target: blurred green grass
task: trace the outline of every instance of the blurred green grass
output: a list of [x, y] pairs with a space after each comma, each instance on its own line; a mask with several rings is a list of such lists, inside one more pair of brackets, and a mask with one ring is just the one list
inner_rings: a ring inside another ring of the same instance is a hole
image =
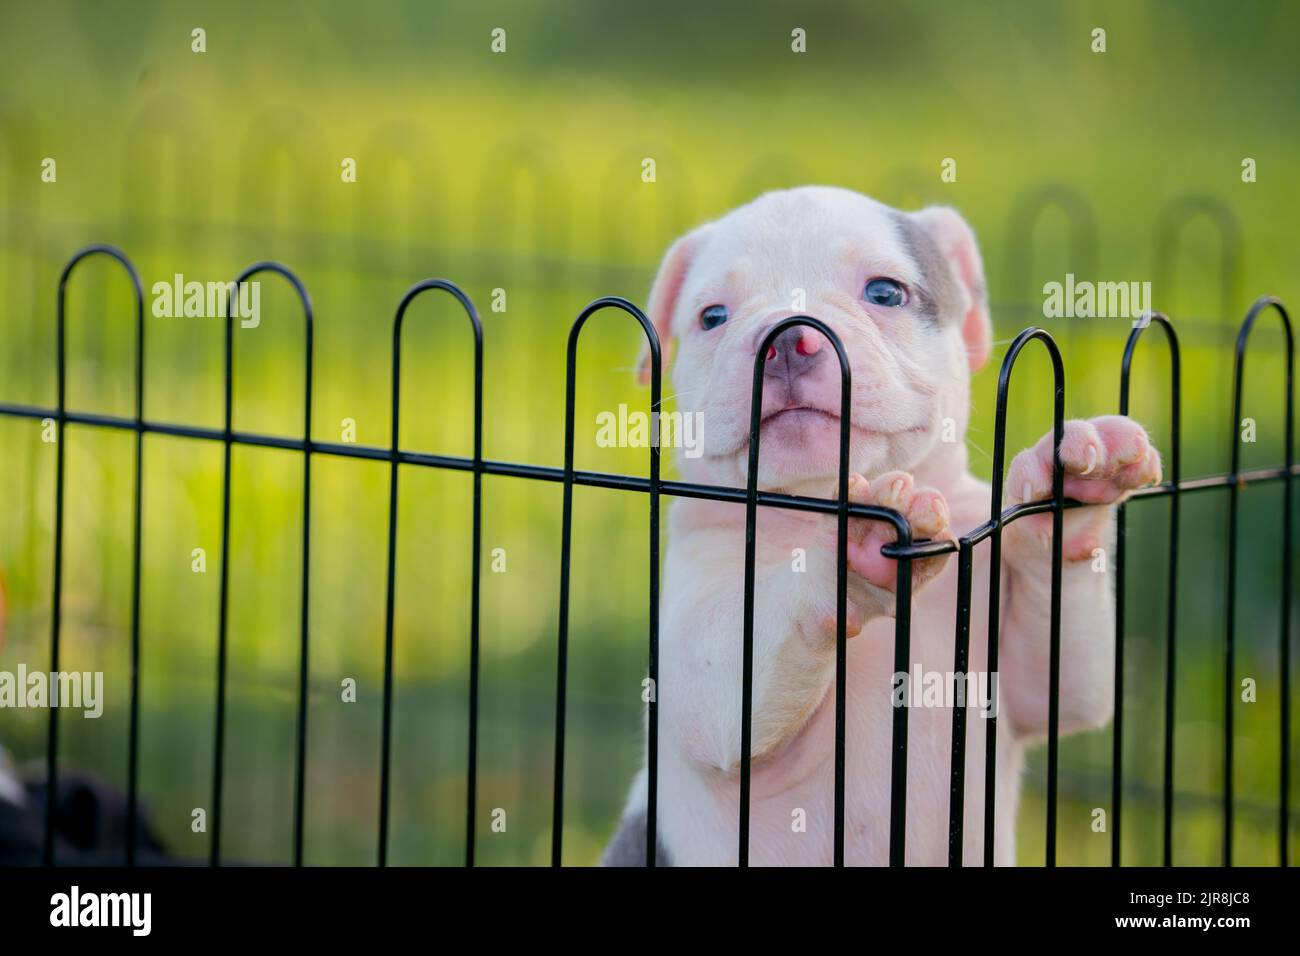
[[[575, 3], [226, 5], [59, 2], [8, 2], [0, 12], [0, 344], [0, 401], [53, 404], [54, 294], [61, 264], [84, 242], [113, 241], [129, 252], [145, 280], [229, 278], [254, 259], [277, 258], [301, 274], [316, 304], [315, 438], [335, 442], [349, 417], [362, 444], [387, 443], [391, 314], [405, 287], [430, 274], [461, 282], [484, 314], [484, 452], [490, 458], [560, 465], [566, 328], [587, 300], [614, 292], [642, 302], [661, 252], [676, 234], [767, 189], [814, 181], [847, 185], [903, 207], [941, 201], [960, 207], [981, 238], [1000, 343], [1028, 324], [1043, 324], [1063, 343], [1069, 415], [1115, 411], [1124, 321], [1041, 319], [1041, 284], [1064, 277], [1153, 280], [1155, 303], [1177, 319], [1184, 344], [1184, 476], [1222, 472], [1228, 467], [1232, 337], [1248, 303], [1264, 291], [1299, 300], [1294, 241], [1297, 83], [1288, 45], [1300, 16], [1294, 5], [1185, 3], [692, 5], [674, 0], [649, 9]], [[320, 457], [313, 464], [312, 681], [306, 845], [310, 863], [370, 863], [376, 842], [387, 466]], [[220, 448], [153, 436], [146, 441], [141, 790], [177, 851], [202, 856], [208, 837], [189, 832], [190, 809], [209, 804], [220, 516]], [[486, 865], [548, 860], [558, 567], [559, 486], [490, 477], [484, 481], [484, 552], [505, 548], [507, 572], [484, 569], [478, 856]], [[469, 516], [468, 477], [404, 468], [399, 539], [393, 861], [457, 863], [463, 851]], [[290, 845], [301, 495], [301, 461], [281, 451], [235, 450], [226, 857], [286, 860]], [[565, 862], [594, 862], [639, 760], [646, 593], [644, 502], [636, 496], [579, 488], [576, 504]], [[131, 471], [130, 438], [69, 426], [64, 666], [106, 669], [111, 705], [101, 721], [65, 720], [64, 760], [124, 779]], [[1218, 862], [1226, 510], [1221, 493], [1186, 498], [1180, 564], [1176, 862]], [[1259, 679], [1260, 703], [1237, 707], [1238, 862], [1273, 863], [1276, 850], [1280, 488], [1243, 491], [1238, 673]], [[1166, 504], [1131, 508], [1125, 860], [1158, 863]], [[0, 419], [0, 560], [13, 606], [4, 666], [47, 659], [54, 457], [32, 421]], [[407, 321], [402, 446], [467, 455], [471, 381], [468, 324], [448, 299], [420, 300]], [[69, 318], [69, 406], [129, 415], [133, 340], [126, 282], [105, 263], [87, 263], [72, 282]], [[260, 328], [236, 334], [236, 427], [294, 436], [302, 426], [302, 326], [289, 289], [267, 279]], [[222, 333], [218, 320], [149, 319], [145, 414], [152, 419], [220, 426]], [[1060, 860], [1108, 863], [1109, 836], [1091, 833], [1090, 808], [1109, 805], [1109, 730], [1064, 742]], [[631, 377], [639, 333], [611, 315], [583, 333], [577, 421], [648, 398]], [[1271, 320], [1252, 339], [1245, 406], [1261, 425], [1246, 468], [1281, 460], [1282, 338]], [[1036, 351], [1016, 366], [1009, 437], [1017, 448], [1050, 426], [1050, 365]], [[1155, 339], [1138, 356], [1132, 408], [1168, 449], [1167, 362]], [[1173, 257], [1156, 252], [1169, 211], [1192, 200], [1222, 211], [1240, 239], [1225, 243], [1204, 214], [1188, 221]], [[973, 384], [972, 468], [989, 474], [995, 371]], [[1043, 761], [1033, 764], [1021, 818], [1021, 861], [1041, 860]], [[21, 758], [43, 752], [44, 715], [7, 712], [0, 736]], [[579, 442], [577, 467], [644, 474], [644, 454]], [[1074, 218], [1055, 206], [1027, 216], [1046, 184], [1079, 201]], [[791, 27], [808, 29], [809, 54], [789, 53]], [[489, 30], [508, 29], [508, 53], [489, 53]], [[1108, 29], [1108, 52], [1089, 53], [1089, 32]], [[1258, 160], [1259, 182], [1240, 182], [1242, 157]], [[340, 182], [341, 158], [357, 159], [358, 183]], [[942, 158], [958, 160], [958, 182], [938, 181]], [[339, 701], [342, 678], [358, 680], [358, 703]], [[208, 53], [190, 52], [193, 27], [207, 29]], [[40, 182], [43, 157], [57, 159], [58, 183]], [[209, 573], [191, 573], [194, 547], [207, 549]], [[508, 811], [505, 834], [486, 828], [496, 807]], [[640, 181], [644, 157], [657, 160], [657, 182]], [[507, 311], [489, 311], [495, 288], [507, 290]]]

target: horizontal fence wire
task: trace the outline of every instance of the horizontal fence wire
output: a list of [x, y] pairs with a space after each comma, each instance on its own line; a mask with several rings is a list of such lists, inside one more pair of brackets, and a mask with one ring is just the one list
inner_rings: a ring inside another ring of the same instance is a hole
[[[844, 864], [845, 819], [847, 532], [849, 517], [890, 523], [898, 539], [881, 553], [897, 560], [894, 674], [909, 673], [912, 561], [952, 553], [959, 555], [953, 671], [964, 679], [968, 665], [973, 549], [988, 538], [990, 566], [987, 662], [988, 673], [997, 673], [1002, 529], [1029, 515], [1051, 513], [1053, 532], [1049, 634], [1048, 764], [1045, 863], [1056, 864], [1062, 529], [1065, 512], [1083, 505], [1065, 497], [1059, 446], [1063, 432], [1065, 383], [1061, 353], [1048, 331], [1028, 327], [1012, 343], [999, 371], [990, 519], [956, 540], [914, 541], [907, 518], [893, 510], [848, 501], [850, 369], [842, 344], [830, 328], [814, 316], [795, 315], [772, 327], [755, 355], [747, 481], [745, 489], [661, 479], [658, 441], [651, 441], [649, 478], [574, 469], [576, 372], [579, 335], [590, 316], [607, 308], [627, 312], [641, 325], [650, 350], [651, 413], [660, 411], [662, 366], [659, 336], [643, 312], [624, 298], [597, 298], [579, 314], [570, 331], [566, 372], [565, 459], [563, 469], [485, 459], [482, 453], [483, 327], [471, 299], [455, 283], [435, 278], [412, 285], [398, 307], [393, 326], [391, 444], [386, 448], [319, 442], [312, 438], [313, 306], [299, 277], [278, 262], [259, 262], [242, 271], [229, 289], [231, 307], [240, 285], [263, 273], [279, 275], [291, 285], [300, 300], [305, 327], [303, 432], [301, 439], [237, 431], [233, 419], [233, 308], [227, 308], [224, 366], [224, 423], [220, 429], [145, 420], [143, 288], [130, 258], [114, 246], [95, 244], [76, 252], [61, 272], [58, 289], [55, 408], [0, 402], [0, 415], [54, 422], [56, 441], [50, 657], [52, 671], [58, 670], [62, 621], [65, 429], [68, 424], [134, 431], [130, 700], [126, 863], [135, 864], [138, 788], [141, 541], [144, 436], [151, 433], [223, 443], [221, 560], [210, 864], [220, 865], [227, 666], [232, 449], [238, 445], [275, 448], [304, 454], [294, 796], [293, 863], [303, 863], [310, 621], [311, 461], [314, 454], [390, 463], [378, 852], [380, 866], [388, 861], [398, 485], [401, 464], [472, 473], [473, 479], [468, 756], [465, 863], [474, 866], [477, 753], [482, 476], [493, 475], [562, 483], [563, 497], [551, 863], [562, 864], [566, 685], [573, 488], [580, 485], [648, 494], [649, 570], [646, 863], [656, 863], [658, 790], [659, 497], [665, 495], [746, 505], [746, 526], [738, 863], [748, 865], [749, 845], [756, 520], [758, 506], [837, 516], [837, 576], [834, 865]], [[1171, 354], [1171, 468], [1167, 481], [1132, 492], [1127, 501], [1169, 496], [1171, 514], [1166, 623], [1163, 860], [1172, 864], [1175, 620], [1179, 499], [1185, 493], [1226, 489], [1229, 495], [1228, 604], [1225, 650], [1224, 832], [1223, 863], [1232, 865], [1232, 727], [1238, 492], [1245, 484], [1283, 483], [1283, 553], [1279, 653], [1282, 681], [1279, 807], [1281, 865], [1289, 865], [1291, 528], [1293, 480], [1300, 471], [1294, 460], [1293, 338], [1289, 316], [1278, 299], [1263, 296], [1251, 307], [1236, 339], [1231, 473], [1182, 480], [1179, 342], [1171, 322], [1161, 313], [1150, 318], [1164, 330]], [[823, 334], [836, 351], [841, 367], [841, 420], [838, 494], [831, 499], [759, 491], [757, 485], [762, 384], [769, 348], [781, 333], [802, 325]], [[409, 304], [424, 291], [445, 291], [459, 302], [474, 332], [473, 456], [469, 458], [400, 450], [401, 330]], [[77, 264], [95, 255], [118, 261], [135, 286], [135, 415], [125, 417], [75, 411], [66, 407], [66, 300], [69, 280]], [[1053, 367], [1053, 482], [1051, 498], [1002, 506], [1010, 372], [1025, 346], [1036, 339], [1046, 348]], [[1278, 312], [1286, 340], [1284, 465], [1241, 471], [1237, 428], [1240, 422], [1246, 345], [1257, 316], [1269, 309]], [[1120, 865], [1125, 508], [1121, 505], [1118, 518], [1115, 697], [1112, 755], [1112, 865]], [[895, 707], [892, 730], [889, 864], [905, 864], [908, 708]], [[954, 708], [950, 771], [949, 864], [962, 865], [966, 718], [964, 704]], [[43, 861], [55, 866], [55, 797], [58, 775], [58, 708], [50, 707], [46, 754], [47, 782]], [[995, 865], [996, 710], [986, 723], [983, 863]], [[1128, 412], [1131, 360], [1145, 322], [1131, 332], [1122, 359], [1120, 413]]]

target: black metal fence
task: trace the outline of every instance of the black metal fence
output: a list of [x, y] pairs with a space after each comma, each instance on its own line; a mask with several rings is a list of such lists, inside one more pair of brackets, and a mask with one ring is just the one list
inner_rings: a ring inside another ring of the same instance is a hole
[[[1064, 425], [1064, 368], [1057, 344], [1045, 329], [1028, 327], [1010, 345], [999, 372], [989, 520], [955, 542], [914, 540], [906, 518], [890, 510], [847, 501], [850, 371], [842, 346], [828, 326], [808, 315], [787, 318], [771, 330], [755, 355], [747, 484], [743, 489], [661, 480], [658, 441], [651, 441], [648, 478], [574, 469], [576, 358], [581, 332], [592, 315], [607, 309], [625, 312], [639, 323], [651, 347], [651, 411], [661, 406], [661, 349], [654, 327], [638, 307], [621, 297], [598, 298], [584, 309], [571, 327], [567, 352], [564, 465], [561, 469], [482, 458], [482, 326], [470, 298], [453, 282], [432, 278], [410, 288], [399, 304], [392, 329], [392, 443], [386, 448], [315, 441], [312, 436], [313, 309], [308, 292], [292, 271], [275, 262], [258, 262], [241, 272], [229, 289], [224, 354], [224, 423], [220, 430], [144, 419], [145, 339], [143, 287], [131, 261], [116, 247], [92, 244], [76, 253], [63, 268], [58, 287], [56, 408], [0, 403], [0, 415], [52, 420], [56, 429], [54, 550], [50, 640], [51, 672], [59, 669], [64, 528], [64, 430], [67, 423], [135, 432], [135, 462], [131, 562], [131, 676], [128, 757], [127, 864], [135, 863], [138, 788], [142, 473], [144, 435], [152, 433], [221, 442], [223, 457], [220, 584], [210, 864], [220, 864], [226, 690], [232, 447], [246, 444], [302, 453], [302, 529], [293, 841], [293, 864], [302, 865], [310, 630], [311, 468], [315, 454], [390, 463], [378, 863], [388, 862], [397, 511], [401, 465], [468, 471], [473, 475], [468, 746], [465, 863], [473, 866], [478, 738], [479, 628], [482, 478], [485, 474], [562, 483], [563, 487], [551, 865], [560, 865], [563, 840], [566, 687], [573, 487], [577, 485], [636, 492], [648, 496], [649, 599], [648, 674], [655, 691], [648, 703], [647, 864], [656, 863], [658, 700], [659, 506], [661, 494], [746, 505], [742, 743], [738, 860], [748, 864], [756, 518], [759, 505], [838, 516], [835, 748], [834, 864], [844, 863], [847, 524], [850, 517], [891, 523], [898, 539], [881, 552], [898, 561], [894, 671], [909, 672], [912, 560], [955, 551], [959, 565], [953, 672], [964, 676], [969, 658], [973, 549], [989, 540], [988, 671], [997, 670], [1001, 536], [1004, 526], [1027, 515], [1051, 513], [1053, 528], [1046, 848], [1046, 865], [1055, 864], [1060, 654], [1061, 533], [1064, 510], [1078, 505], [1063, 496], [1063, 467], [1055, 455], [1052, 498], [1002, 509], [1007, 401], [1014, 362], [1029, 343], [1040, 341], [1054, 366], [1053, 432], [1058, 446]], [[1294, 460], [1294, 341], [1289, 316], [1279, 300], [1265, 296], [1251, 305], [1235, 342], [1231, 468], [1227, 474], [1184, 480], [1180, 470], [1180, 351], [1174, 325], [1158, 312], [1132, 330], [1122, 357], [1119, 412], [1128, 412], [1132, 359], [1145, 327], [1159, 326], [1169, 351], [1172, 433], [1167, 481], [1133, 493], [1131, 501], [1170, 497], [1163, 774], [1163, 860], [1172, 863], [1176, 599], [1180, 496], [1201, 491], [1225, 490], [1229, 506], [1224, 722], [1223, 864], [1232, 864], [1233, 715], [1239, 492], [1248, 483], [1283, 482], [1281, 619], [1278, 647], [1281, 681], [1279, 821], [1280, 863], [1289, 866], [1290, 634], [1293, 479], [1300, 471]], [[802, 324], [827, 336], [842, 367], [839, 498], [830, 500], [760, 491], [757, 486], [761, 392], [767, 347], [782, 331]], [[474, 333], [473, 454], [468, 459], [399, 449], [400, 381], [403, 320], [412, 301], [428, 291], [446, 292], [460, 303]], [[233, 421], [234, 303], [240, 285], [264, 274], [280, 276], [297, 292], [305, 325], [303, 434], [301, 440], [235, 430]], [[134, 415], [130, 418], [70, 410], [66, 406], [65, 306], [69, 281], [79, 263], [96, 255], [120, 262], [135, 289]], [[1281, 466], [1242, 472], [1239, 435], [1247, 344], [1260, 314], [1275, 310], [1285, 333], [1285, 453]], [[1120, 864], [1125, 582], [1125, 506], [1120, 507], [1116, 562], [1116, 643], [1111, 826], [1112, 865]], [[893, 712], [889, 862], [904, 864], [909, 707], [899, 706]], [[962, 864], [966, 708], [955, 707], [952, 726], [949, 863]], [[50, 707], [46, 755], [48, 778], [44, 862], [54, 866], [54, 803], [58, 773], [59, 708]], [[983, 863], [993, 865], [995, 816], [996, 714], [992, 714], [986, 734]]]

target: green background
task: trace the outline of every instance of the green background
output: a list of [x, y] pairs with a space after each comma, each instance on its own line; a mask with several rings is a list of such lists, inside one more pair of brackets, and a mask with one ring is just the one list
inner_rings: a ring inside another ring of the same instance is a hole
[[[1231, 419], [1232, 341], [1245, 308], [1262, 292], [1297, 301], [1297, 5], [1253, 2], [931, 3], [194, 3], [5, 1], [0, 18], [0, 402], [54, 404], [54, 309], [58, 272], [73, 250], [93, 240], [121, 244], [145, 280], [225, 280], [256, 259], [279, 259], [301, 275], [316, 304], [315, 439], [339, 442], [343, 419], [354, 419], [360, 444], [388, 443], [392, 310], [409, 284], [434, 274], [460, 282], [484, 312], [484, 455], [493, 459], [561, 465], [566, 329], [586, 301], [613, 293], [642, 303], [662, 251], [677, 234], [768, 189], [816, 181], [851, 187], [907, 209], [932, 201], [957, 205], [980, 236], [997, 326], [996, 363], [973, 382], [972, 468], [989, 475], [997, 361], [1020, 328], [1042, 323], [1065, 351], [1069, 415], [1116, 411], [1125, 320], [1041, 318], [1044, 281], [1152, 281], [1155, 306], [1174, 315], [1184, 344], [1184, 476], [1225, 472], [1236, 430]], [[306, 821], [307, 863], [371, 863], [375, 856], [388, 466], [317, 456], [313, 467], [311, 684]], [[191, 809], [209, 806], [220, 524], [220, 446], [152, 435], [146, 440], [141, 787], [172, 850], [203, 857], [209, 836], [190, 832]], [[560, 493], [553, 483], [485, 478], [478, 860], [487, 865], [549, 861]], [[404, 468], [400, 508], [392, 862], [457, 863], [463, 858], [470, 495], [467, 475]], [[301, 487], [298, 455], [238, 447], [234, 456], [225, 857], [284, 862], [291, 850]], [[593, 863], [611, 831], [639, 757], [647, 598], [644, 497], [582, 488], [575, 493], [565, 863]], [[103, 719], [63, 718], [63, 761], [125, 782], [132, 464], [130, 434], [68, 427], [63, 669], [104, 669], [109, 700]], [[1219, 862], [1227, 496], [1210, 491], [1185, 498], [1180, 554], [1176, 863]], [[1237, 863], [1275, 863], [1277, 851], [1281, 486], [1243, 491], [1236, 678], [1258, 681], [1258, 703], [1237, 705]], [[1167, 503], [1131, 507], [1124, 859], [1159, 863]], [[0, 553], [12, 618], [0, 668], [48, 662], [54, 455], [34, 420], [0, 418]], [[471, 376], [469, 327], [450, 299], [424, 298], [411, 311], [404, 355], [403, 447], [468, 455]], [[69, 292], [68, 407], [131, 414], [133, 341], [129, 286], [110, 263], [81, 266]], [[237, 331], [236, 428], [301, 434], [302, 323], [288, 287], [265, 280], [260, 329]], [[221, 426], [221, 322], [147, 318], [146, 417]], [[631, 375], [640, 332], [613, 312], [590, 325], [580, 352], [577, 467], [645, 474], [644, 452], [595, 447], [595, 412], [649, 401]], [[1063, 744], [1059, 861], [1109, 863], [1109, 835], [1092, 832], [1092, 808], [1109, 808], [1110, 729]], [[1258, 421], [1258, 443], [1242, 447], [1246, 468], [1282, 461], [1282, 338], [1271, 315], [1252, 338], [1244, 412]], [[1014, 450], [1050, 427], [1050, 366], [1036, 347], [1017, 366], [1008, 432]], [[1156, 335], [1136, 360], [1133, 411], [1168, 449], [1168, 362]], [[1026, 780], [1019, 858], [1042, 861], [1044, 760], [1037, 752]], [[0, 738], [22, 760], [43, 753], [45, 713], [0, 713]], [[339, 701], [344, 677], [358, 681], [358, 702]], [[490, 52], [490, 30], [506, 29], [506, 53]], [[342, 158], [357, 160], [357, 183], [341, 182]], [[807, 53], [790, 51], [793, 28], [807, 30]], [[942, 159], [956, 159], [957, 182], [940, 182]], [[43, 158], [56, 159], [57, 183], [41, 182]], [[494, 808], [507, 811], [506, 833], [489, 831]], [[1241, 181], [1243, 158], [1257, 161], [1258, 182]], [[207, 52], [191, 52], [193, 28], [206, 29]], [[1105, 53], [1090, 50], [1095, 27], [1107, 30]], [[642, 159], [656, 160], [656, 182], [641, 181]], [[207, 551], [207, 573], [190, 570], [197, 547]], [[489, 310], [495, 288], [506, 290], [506, 312]], [[506, 572], [487, 566], [500, 547]]]

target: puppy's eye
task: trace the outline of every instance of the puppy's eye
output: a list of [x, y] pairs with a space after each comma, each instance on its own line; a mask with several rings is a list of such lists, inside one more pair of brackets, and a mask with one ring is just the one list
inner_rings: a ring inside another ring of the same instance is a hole
[[728, 320], [728, 312], [726, 307], [722, 305], [712, 305], [701, 311], [700, 316], [701, 327], [705, 330], [711, 330], [724, 323]]
[[898, 307], [904, 305], [907, 300], [907, 291], [899, 282], [888, 278], [874, 278], [867, 282], [864, 291], [864, 298], [868, 303], [884, 307]]

